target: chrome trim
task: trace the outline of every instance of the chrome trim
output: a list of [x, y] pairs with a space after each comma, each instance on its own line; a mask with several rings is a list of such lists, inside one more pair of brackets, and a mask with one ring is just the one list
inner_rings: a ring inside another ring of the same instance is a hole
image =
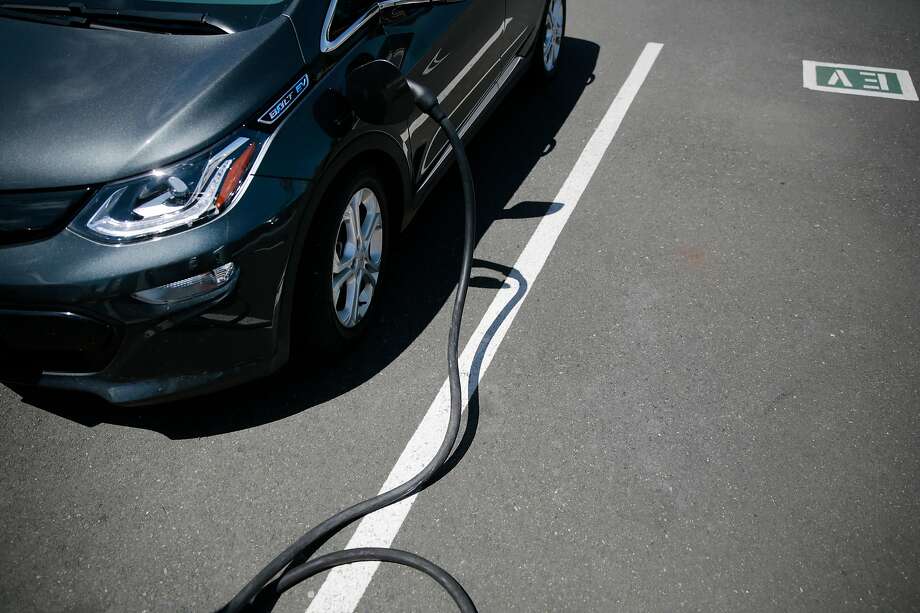
[[341, 34], [333, 40], [329, 41], [329, 34], [337, 2], [336, 0], [332, 0], [324, 20], [323, 31], [320, 42], [320, 49], [322, 53], [328, 53], [336, 50], [380, 12], [379, 5], [374, 5], [357, 21], [350, 26]]
[[435, 3], [431, 0], [380, 0], [377, 4], [379, 11], [406, 5], [421, 4], [430, 4]]
[[[525, 28], [501, 54], [499, 58], [483, 75], [473, 88], [471, 88], [450, 114], [451, 118], [466, 102], [473, 93], [478, 89], [480, 85], [506, 57], [509, 52], [516, 46], [526, 31]], [[437, 136], [441, 131], [440, 126], [429, 141], [423, 157], [420, 173], [424, 176], [432, 165], [428, 162], [431, 157], [431, 150], [435, 142]], [[436, 160], [450, 144], [445, 142], [434, 156]], [[503, 76], [504, 70], [496, 80], [500, 88], [506, 78]], [[462, 127], [471, 117], [476, 108], [475, 106], [460, 125]], [[511, 20], [505, 20], [502, 30], [503, 32], [505, 27]], [[428, 119], [428, 116], [423, 114], [421, 118]], [[488, 95], [488, 91], [483, 95], [483, 99]]]
[[[422, 158], [420, 173], [424, 176], [432, 166], [431, 157], [437, 158], [449, 146], [449, 142], [443, 142], [436, 154], [432, 157], [432, 149], [436, 142], [438, 135], [444, 130], [438, 125], [435, 133], [429, 140]], [[492, 75], [493, 71], [502, 63], [502, 57], [495, 61], [477, 82], [466, 94], [449, 115], [452, 120], [455, 115], [488, 76]], [[462, 128], [472, 113], [472, 109], [459, 125]], [[484, 98], [493, 85], [489, 85], [489, 89], [481, 96]], [[426, 114], [421, 116], [430, 119]], [[476, 106], [478, 106], [478, 100]]]
[[[511, 19], [504, 19], [498, 30], [487, 40], [485, 44], [472, 58], [445, 88], [437, 94], [438, 99], [443, 102], [478, 63], [495, 42], [498, 41]], [[423, 113], [410, 125], [408, 131], [409, 137], [427, 121], [431, 118]], [[475, 87], [469, 91], [475, 91]], [[490, 69], [494, 68], [494, 64]]]
[[337, 4], [337, 0], [332, 0], [326, 13], [320, 43], [320, 49], [322, 53], [328, 53], [334, 51], [343, 45], [347, 40], [384, 10], [400, 6], [420, 4], [431, 4], [433, 0], [382, 0], [373, 5], [365, 14], [333, 40], [328, 39], [334, 14]]
[[[249, 172], [244, 180], [237, 189], [237, 191], [234, 195], [233, 199], [227, 209], [228, 210], [233, 207], [242, 199], [256, 175], [263, 160], [280, 129], [290, 117], [290, 115], [283, 119], [279, 125], [268, 137], [262, 144], [252, 165]], [[201, 225], [206, 225], [220, 218], [219, 216], [207, 221]]]
[[[520, 56], [516, 56], [508, 65], [490, 89], [471, 112], [459, 130], [460, 135], [462, 138], [477, 121], [524, 59]], [[448, 158], [451, 152], [450, 148], [445, 147], [437, 160], [432, 166], [430, 171], [416, 191], [421, 191], [430, 180], [437, 172], [440, 167]]]

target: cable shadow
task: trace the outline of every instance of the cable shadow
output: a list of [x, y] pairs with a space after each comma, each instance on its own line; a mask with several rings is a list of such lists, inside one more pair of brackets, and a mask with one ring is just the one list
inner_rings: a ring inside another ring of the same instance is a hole
[[[480, 414], [479, 395], [479, 384], [481, 379], [485, 355], [495, 335], [517, 305], [524, 299], [529, 286], [527, 281], [517, 269], [477, 259], [474, 263], [474, 268], [488, 268], [501, 273], [504, 277], [516, 281], [517, 288], [487, 329], [471, 362], [468, 382], [469, 398], [466, 415], [466, 424], [460, 439], [448, 459], [422, 489], [426, 489], [439, 481], [454, 469], [462, 460], [471, 447], [477, 433]], [[505, 288], [511, 288], [506, 283]]]
[[[473, 263], [474, 269], [488, 269], [502, 274], [504, 278], [514, 280], [517, 287], [487, 329], [477, 348], [470, 365], [468, 380], [469, 400], [466, 413], [466, 421], [460, 438], [447, 460], [432, 477], [419, 488], [416, 493], [423, 491], [441, 480], [461, 462], [471, 447], [477, 433], [480, 413], [478, 385], [481, 377], [486, 353], [495, 335], [514, 309], [524, 298], [527, 292], [528, 282], [518, 270], [496, 263], [475, 259]], [[260, 613], [267, 613], [272, 611], [281, 595], [275, 589], [278, 583], [277, 577], [268, 589], [263, 590], [251, 610]], [[341, 531], [339, 530], [324, 535], [313, 543], [310, 548], [303, 551], [289, 564], [288, 568], [292, 568], [308, 560], [333, 537]], [[511, 285], [503, 284], [504, 288], [510, 289]]]
[[564, 206], [560, 203], [554, 202], [537, 202], [530, 201], [519, 203], [510, 208], [504, 210], [501, 219], [524, 219], [549, 216], [557, 212]]
[[[214, 436], [255, 427], [293, 416], [344, 394], [373, 378], [406, 351], [444, 306], [454, 292], [462, 247], [463, 202], [456, 169], [446, 175], [403, 235], [392, 263], [389, 287], [380, 306], [380, 320], [353, 352], [335, 361], [299, 371], [287, 368], [270, 377], [208, 396], [151, 407], [125, 408], [112, 406], [92, 396], [79, 396], [73, 393], [28, 391], [22, 401], [90, 428], [105, 423], [155, 431], [175, 440]], [[493, 223], [554, 215], [562, 205], [551, 202], [522, 202], [507, 206], [540, 159], [555, 147], [556, 137], [592, 79], [600, 48], [593, 42], [566, 37], [558, 77], [550, 86], [536, 86], [522, 80], [482, 127], [468, 150], [477, 184], [478, 204], [477, 242]], [[478, 419], [478, 397], [475, 393], [470, 400], [466, 431], [457, 449], [460, 458], [469, 449]], [[476, 276], [473, 291], [500, 291], [505, 282], [486, 276]], [[498, 264], [480, 262], [481, 266], [510, 277], [512, 271]]]

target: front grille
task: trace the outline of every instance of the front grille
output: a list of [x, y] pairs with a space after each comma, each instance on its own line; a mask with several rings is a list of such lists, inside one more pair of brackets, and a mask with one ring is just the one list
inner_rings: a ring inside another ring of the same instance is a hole
[[0, 310], [0, 380], [28, 382], [43, 372], [55, 372], [81, 374], [99, 372], [113, 359], [117, 344], [117, 333], [114, 327], [94, 319], [68, 312], [16, 311]]
[[11, 243], [32, 240], [52, 233], [62, 228], [85, 200], [89, 190], [85, 189], [73, 190], [34, 191], [22, 192], [0, 192], [0, 243]]

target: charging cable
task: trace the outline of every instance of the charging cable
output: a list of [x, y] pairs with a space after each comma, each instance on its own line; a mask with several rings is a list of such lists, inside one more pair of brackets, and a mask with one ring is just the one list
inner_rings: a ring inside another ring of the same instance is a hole
[[459, 435], [462, 409], [462, 393], [458, 359], [460, 327], [471, 275], [476, 221], [474, 183], [471, 170], [462, 141], [455, 127], [441, 108], [436, 96], [428, 89], [407, 79], [389, 62], [378, 60], [355, 70], [349, 81], [349, 98], [358, 116], [373, 123], [382, 123], [402, 114], [408, 115], [410, 107], [417, 107], [440, 125], [451, 144], [462, 180], [465, 213], [463, 253], [459, 282], [454, 300], [447, 351], [450, 393], [450, 415], [446, 434], [434, 458], [412, 479], [392, 489], [340, 511], [308, 531], [272, 560], [222, 609], [219, 613], [251, 613], [270, 610], [282, 594], [317, 574], [342, 565], [373, 561], [400, 564], [425, 573], [445, 589], [463, 613], [477, 613], [475, 605], [460, 583], [445, 570], [416, 554], [391, 548], [360, 548], [339, 551], [311, 558], [324, 543], [347, 526], [369, 514], [396, 503], [421, 491], [448, 459]]

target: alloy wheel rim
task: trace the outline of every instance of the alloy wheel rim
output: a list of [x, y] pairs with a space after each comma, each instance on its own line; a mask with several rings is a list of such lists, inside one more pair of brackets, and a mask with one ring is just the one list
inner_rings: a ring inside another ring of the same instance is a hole
[[345, 328], [354, 328], [364, 319], [371, 305], [379, 279], [380, 269], [383, 252], [383, 219], [377, 195], [370, 188], [362, 188], [351, 196], [339, 224], [333, 254], [331, 291], [333, 304], [339, 321]]
[[547, 11], [545, 29], [543, 48], [543, 59], [544, 67], [547, 72], [551, 72], [556, 66], [560, 52], [564, 26], [564, 16], [563, 0], [551, 0], [549, 8]]

